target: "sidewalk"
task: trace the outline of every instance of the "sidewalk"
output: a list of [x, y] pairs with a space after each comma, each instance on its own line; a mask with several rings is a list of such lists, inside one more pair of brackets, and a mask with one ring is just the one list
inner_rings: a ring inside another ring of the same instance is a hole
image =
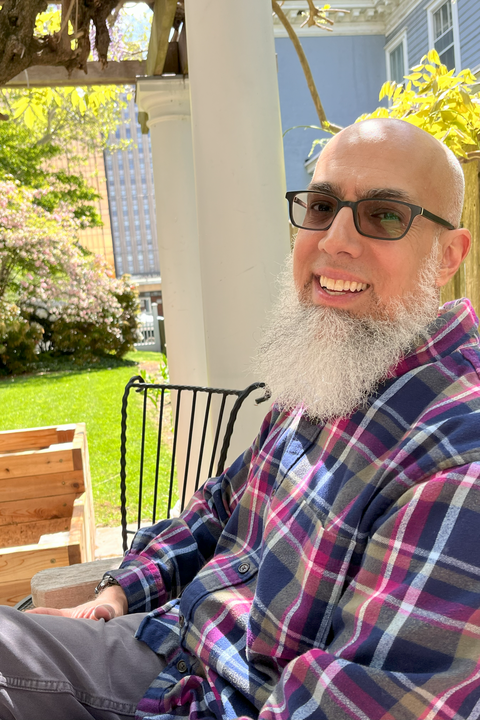
[[[122, 544], [122, 539], [121, 526], [116, 527], [97, 527], [95, 533], [95, 559], [103, 559], [111, 557], [115, 557], [123, 555]], [[127, 525], [128, 529], [135, 530], [137, 525], [134, 523]], [[133, 538], [133, 535], [128, 535], [128, 542], [130, 543]]]

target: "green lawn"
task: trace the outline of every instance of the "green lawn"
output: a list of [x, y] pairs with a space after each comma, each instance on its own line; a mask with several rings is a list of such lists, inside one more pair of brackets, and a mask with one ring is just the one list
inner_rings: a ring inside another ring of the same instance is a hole
[[[136, 352], [127, 354], [126, 358], [131, 364], [95, 369], [82, 370], [71, 369], [64, 371], [49, 372], [41, 375], [21, 376], [0, 379], [0, 430], [6, 430], [80, 422], [86, 423], [96, 521], [97, 525], [120, 525], [119, 477], [121, 402], [125, 385], [132, 376], [138, 374], [138, 366], [133, 363], [160, 361], [160, 355], [155, 353]], [[138, 436], [141, 423], [142, 400], [140, 396], [131, 393], [128, 418], [127, 483], [134, 485], [138, 479], [139, 441]], [[162, 481], [160, 505], [166, 508], [168, 483], [169, 451], [165, 448], [160, 474]], [[147, 450], [146, 472], [154, 473], [152, 453]], [[152, 407], [148, 414], [149, 430], [155, 430], [155, 414]], [[133, 507], [129, 512], [129, 521], [134, 519]], [[165, 512], [160, 509], [160, 517], [165, 517]]]

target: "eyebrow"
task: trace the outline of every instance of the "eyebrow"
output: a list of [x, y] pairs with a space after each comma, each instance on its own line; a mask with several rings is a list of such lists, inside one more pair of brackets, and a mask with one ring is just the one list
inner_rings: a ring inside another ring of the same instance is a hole
[[[405, 202], [412, 202], [412, 199], [408, 192], [397, 188], [372, 188], [361, 193], [358, 199], [374, 199], [378, 198], [395, 200], [401, 200]], [[324, 182], [314, 182], [310, 183], [307, 189], [312, 192], [329, 193], [341, 198], [343, 195], [341, 188], [337, 185], [326, 181]]]

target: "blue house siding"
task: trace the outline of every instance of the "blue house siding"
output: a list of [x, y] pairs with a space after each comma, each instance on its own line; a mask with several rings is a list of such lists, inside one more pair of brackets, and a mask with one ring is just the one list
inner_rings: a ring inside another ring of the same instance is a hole
[[407, 27], [407, 38], [408, 62], [410, 67], [418, 64], [422, 56], [428, 52], [428, 24], [426, 7], [431, 0], [422, 0], [403, 21], [396, 26], [395, 30], [386, 37], [386, 45], [399, 33]]
[[[468, 67], [473, 68], [480, 64], [480, 9], [478, 0], [457, 0], [457, 6], [459, 26], [461, 65], [460, 69]], [[429, 50], [427, 8], [431, 0], [421, 0], [408, 16], [386, 37], [386, 45], [400, 32], [406, 27], [407, 33], [408, 58], [410, 67], [416, 65]]]
[[472, 69], [477, 68], [480, 64], [480, 5], [478, 0], [457, 0], [459, 27], [461, 54], [462, 68], [468, 68]]
[[[331, 36], [324, 37], [303, 37], [301, 41], [312, 71], [327, 117], [331, 122], [343, 126], [350, 124], [363, 113], [372, 111], [379, 105], [378, 94], [386, 76], [384, 47], [385, 37], [380, 35], [358, 36]], [[288, 130], [299, 125], [318, 125], [319, 121], [295, 50], [289, 38], [276, 38], [279, 89], [283, 132], [288, 131], [284, 137], [285, 163], [288, 189], [300, 189], [306, 186], [311, 179], [303, 166], [315, 138], [330, 137], [321, 131], [308, 129]]]

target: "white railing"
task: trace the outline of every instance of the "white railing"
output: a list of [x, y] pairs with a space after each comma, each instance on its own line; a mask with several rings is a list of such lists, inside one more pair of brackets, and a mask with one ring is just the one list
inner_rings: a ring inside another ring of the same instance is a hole
[[145, 318], [143, 322], [141, 322], [138, 328], [142, 336], [142, 340], [135, 344], [135, 348], [140, 351], [162, 352], [162, 346], [159, 325], [158, 308], [156, 303], [152, 303], [152, 315]]

